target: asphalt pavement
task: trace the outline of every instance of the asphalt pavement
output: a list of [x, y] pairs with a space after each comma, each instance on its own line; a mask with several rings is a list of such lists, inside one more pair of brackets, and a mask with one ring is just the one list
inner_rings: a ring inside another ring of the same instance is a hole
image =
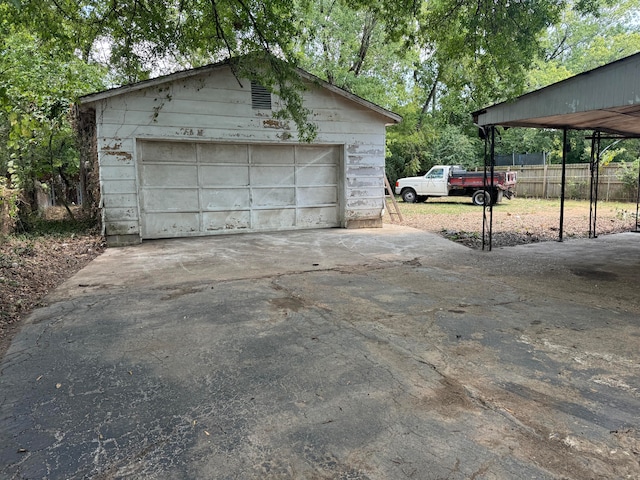
[[633, 233], [499, 249], [489, 252], [473, 251], [432, 234], [404, 227], [386, 226], [382, 229], [347, 230], [337, 229], [152, 241], [137, 246], [108, 250], [46, 298], [48, 305], [31, 313], [0, 365], [0, 478], [15, 479], [556, 479], [640, 478], [640, 235]]

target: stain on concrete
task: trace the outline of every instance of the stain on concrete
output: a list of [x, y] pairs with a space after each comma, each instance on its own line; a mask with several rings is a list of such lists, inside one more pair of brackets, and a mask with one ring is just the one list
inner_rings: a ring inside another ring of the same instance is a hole
[[148, 242], [140, 246], [109, 250], [64, 285], [23, 326], [0, 366], [0, 478], [319, 478], [387, 479], [392, 478], [536, 478], [540, 479], [637, 478], [640, 474], [638, 368], [640, 299], [634, 293], [639, 280], [627, 264], [629, 258], [640, 258], [637, 240], [624, 243], [624, 252], [612, 252], [606, 271], [623, 272], [625, 281], [604, 282], [595, 299], [592, 280], [571, 273], [578, 257], [586, 270], [600, 269], [582, 249], [556, 251], [557, 246], [503, 249], [488, 255], [422, 233], [386, 229], [317, 231]]

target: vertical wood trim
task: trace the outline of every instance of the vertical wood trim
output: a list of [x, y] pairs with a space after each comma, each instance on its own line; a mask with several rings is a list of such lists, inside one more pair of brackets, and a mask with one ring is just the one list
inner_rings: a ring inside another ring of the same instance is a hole
[[141, 203], [141, 188], [140, 183], [141, 173], [139, 172], [140, 164], [141, 163], [137, 160], [142, 157], [139, 154], [139, 143], [137, 138], [133, 137], [132, 159], [134, 163], [134, 171], [136, 190], [137, 207], [138, 227], [138, 234], [141, 240], [142, 238], [142, 226]]

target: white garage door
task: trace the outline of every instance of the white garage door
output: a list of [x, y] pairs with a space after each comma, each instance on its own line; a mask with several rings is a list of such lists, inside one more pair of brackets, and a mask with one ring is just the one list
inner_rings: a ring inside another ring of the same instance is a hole
[[339, 226], [339, 170], [342, 149], [338, 146], [239, 145], [179, 142], [141, 141], [138, 150], [142, 236], [147, 239], [217, 234], [238, 231], [268, 231], [332, 227]]

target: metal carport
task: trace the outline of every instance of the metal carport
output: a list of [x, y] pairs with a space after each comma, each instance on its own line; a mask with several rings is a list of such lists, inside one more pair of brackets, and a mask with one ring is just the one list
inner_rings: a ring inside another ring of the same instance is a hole
[[[605, 139], [623, 139], [640, 137], [640, 52], [633, 55], [523, 95], [510, 102], [503, 102], [472, 113], [474, 123], [480, 128], [481, 134], [485, 139], [485, 178], [492, 182], [495, 163], [495, 131], [497, 126], [512, 127], [545, 128], [563, 130], [563, 161], [559, 237], [560, 242], [563, 238], [563, 222], [566, 178], [565, 173], [567, 150], [567, 130], [590, 130], [594, 133], [589, 137], [592, 141], [591, 158], [591, 208], [589, 236], [596, 236], [595, 231], [597, 215], [597, 180], [600, 152], [600, 140]], [[485, 205], [483, 216], [483, 248], [491, 248], [493, 205]], [[638, 231], [638, 207], [640, 203], [640, 188], [636, 203], [636, 231]]]

